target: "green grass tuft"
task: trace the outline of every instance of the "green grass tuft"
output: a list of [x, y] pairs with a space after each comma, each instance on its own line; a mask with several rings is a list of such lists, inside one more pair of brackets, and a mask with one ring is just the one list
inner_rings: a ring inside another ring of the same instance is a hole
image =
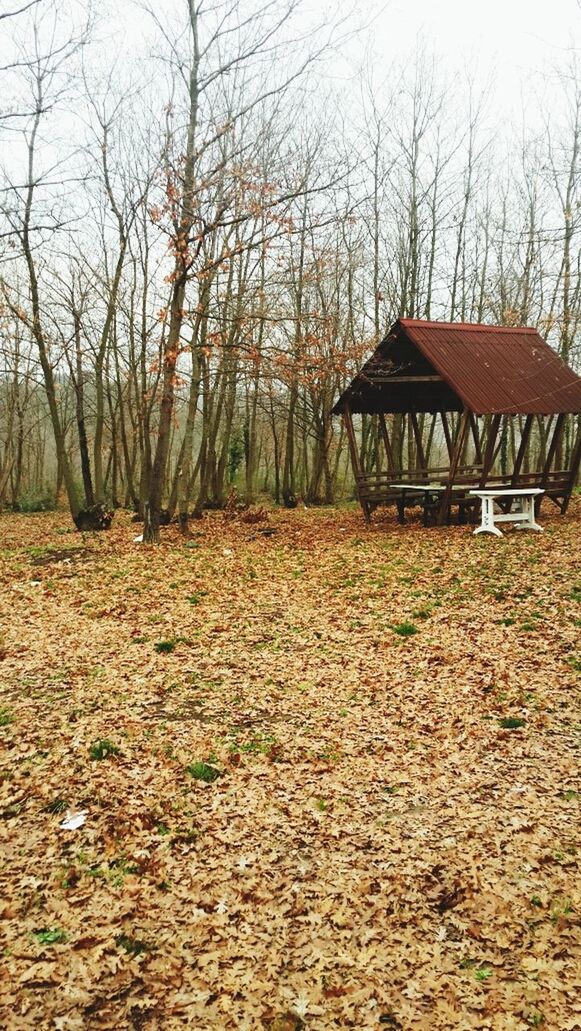
[[499, 720], [500, 726], [504, 729], [519, 729], [525, 725], [525, 720], [520, 718], [514, 717], [506, 717]]
[[65, 812], [69, 807], [69, 801], [61, 796], [56, 796], [53, 800], [44, 807], [43, 811], [50, 814], [59, 814]]
[[405, 637], [413, 636], [419, 632], [417, 627], [413, 624], [405, 620], [403, 623], [396, 625], [392, 626], [393, 631], [400, 636]]
[[493, 971], [488, 967], [484, 966], [479, 968], [474, 971], [474, 976], [477, 981], [482, 982], [488, 979], [493, 975]]
[[40, 945], [47, 945], [60, 944], [67, 941], [67, 936], [64, 931], [63, 931], [58, 928], [43, 928], [43, 929], [33, 932], [33, 936]]
[[202, 781], [208, 783], [214, 782], [220, 775], [220, 771], [215, 767], [204, 762], [196, 762], [189, 765], [186, 769], [188, 773], [193, 779]]
[[155, 643], [154, 648], [157, 653], [165, 654], [173, 652], [176, 646], [176, 639], [167, 639], [166, 640], [162, 640]]
[[115, 939], [115, 943], [130, 955], [135, 956], [139, 955], [151, 950], [151, 946], [146, 941], [125, 935], [118, 935]]
[[0, 727], [10, 725], [14, 720], [14, 716], [10, 710], [6, 707], [0, 706]]
[[120, 755], [120, 748], [108, 739], [99, 739], [92, 744], [89, 748], [89, 753], [92, 760], [101, 760], [113, 755]]

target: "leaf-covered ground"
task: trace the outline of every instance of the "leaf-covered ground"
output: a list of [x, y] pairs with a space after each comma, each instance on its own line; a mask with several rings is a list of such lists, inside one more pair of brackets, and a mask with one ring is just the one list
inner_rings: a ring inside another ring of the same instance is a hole
[[[139, 530], [120, 514], [107, 535], [72, 533], [66, 515], [8, 516], [1, 519], [0, 810], [2, 958], [0, 976], [0, 1025], [7, 1028], [298, 1029], [574, 1029], [579, 1025], [577, 793], [581, 651], [581, 501], [562, 519], [546, 504], [543, 536], [508, 531], [504, 539], [473, 538], [468, 526], [426, 530], [417, 522], [399, 528], [389, 513], [367, 531], [357, 511], [306, 511], [271, 515], [268, 524], [250, 525], [216, 516], [203, 520], [188, 544], [170, 527], [157, 550], [132, 542]], [[62, 822], [86, 812], [83, 826], [67, 831]]]

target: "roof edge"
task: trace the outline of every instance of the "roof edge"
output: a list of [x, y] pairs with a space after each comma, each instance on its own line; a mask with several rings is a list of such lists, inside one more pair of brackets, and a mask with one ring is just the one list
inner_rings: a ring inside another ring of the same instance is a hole
[[404, 327], [424, 327], [437, 328], [451, 330], [474, 331], [479, 332], [492, 330], [497, 333], [518, 334], [526, 333], [539, 335], [537, 329], [533, 327], [526, 327], [486, 324], [448, 322], [433, 320], [432, 321], [426, 320], [406, 318], [400, 318], [395, 322], [400, 324]]

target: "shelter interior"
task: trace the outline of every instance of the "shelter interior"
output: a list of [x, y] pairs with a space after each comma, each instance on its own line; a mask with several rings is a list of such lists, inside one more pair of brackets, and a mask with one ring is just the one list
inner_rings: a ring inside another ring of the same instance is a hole
[[[567, 509], [581, 463], [581, 380], [533, 329], [430, 322], [399, 319], [332, 409], [344, 418], [358, 498], [367, 522], [378, 505], [394, 505], [403, 523], [406, 507], [422, 506], [425, 524], [449, 522], [455, 509], [461, 522], [473, 516], [476, 502], [471, 489], [539, 487], [564, 513]], [[361, 415], [361, 429], [357, 435], [353, 415]], [[510, 496], [502, 504], [510, 510]]]

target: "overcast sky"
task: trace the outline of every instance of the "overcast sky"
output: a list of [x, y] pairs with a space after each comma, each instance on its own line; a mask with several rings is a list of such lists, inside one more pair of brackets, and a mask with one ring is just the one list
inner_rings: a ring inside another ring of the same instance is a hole
[[[320, 21], [326, 9], [332, 22], [349, 12], [358, 12], [348, 21], [349, 28], [361, 25], [361, 33], [347, 34], [339, 49], [324, 64], [321, 76], [333, 78], [349, 104], [350, 91], [358, 91], [357, 81], [362, 66], [373, 66], [372, 79], [378, 86], [390, 78], [393, 67], [398, 75], [407, 58], [414, 59], [418, 49], [437, 58], [437, 81], [442, 84], [456, 78], [457, 88], [451, 97], [461, 104], [467, 93], [467, 71], [474, 79], [476, 88], [490, 85], [492, 92], [486, 107], [486, 118], [493, 131], [503, 130], [509, 122], [507, 136], [510, 141], [514, 125], [518, 134], [524, 119], [535, 132], [544, 128], [544, 112], [550, 111], [557, 122], [564, 107], [562, 88], [552, 88], [557, 70], [570, 68], [573, 54], [581, 60], [581, 0], [323, 0], [303, 0], [302, 13], [293, 24], [293, 32], [312, 21]], [[90, 50], [90, 64], [97, 69], [109, 69], [116, 53], [124, 56], [117, 67], [119, 73], [127, 59], [127, 68], [148, 66], [149, 57], [167, 50], [153, 19], [144, 12], [142, 0], [94, 0], [97, 23]], [[172, 38], [186, 18], [186, 0], [148, 0]], [[14, 55], [10, 43], [11, 30], [24, 41], [31, 24], [26, 15], [0, 24], [0, 51], [7, 64]], [[18, 89], [7, 74], [2, 81], [11, 95]], [[63, 31], [68, 31], [65, 2], [60, 10]], [[0, 0], [0, 11], [15, 9], [11, 0]], [[168, 99], [162, 82], [158, 100], [161, 107]], [[241, 0], [241, 10], [254, 6], [259, 0]], [[82, 12], [86, 0], [75, 0], [75, 8]], [[157, 81], [160, 65], [150, 71]]]
[[495, 76], [497, 102], [509, 112], [519, 114], [521, 101], [521, 83], [526, 91], [538, 83], [539, 73], [554, 68], [559, 61], [566, 62], [572, 49], [581, 46], [581, 7], [577, 0], [390, 0], [377, 21], [381, 32], [375, 33], [376, 43], [384, 39], [387, 52], [412, 50], [418, 34], [422, 34], [429, 48], [433, 48], [454, 70], [477, 65], [481, 79]]
[[[358, 9], [362, 23], [372, 27], [363, 31], [357, 43], [346, 43], [342, 49], [348, 65], [359, 65], [361, 51], [368, 51], [370, 39], [379, 65], [378, 74], [388, 73], [390, 58], [398, 63], [402, 57], [413, 54], [420, 36], [426, 50], [436, 52], [448, 72], [463, 71], [467, 66], [481, 82], [496, 81], [495, 99], [498, 110], [520, 118], [522, 94], [541, 87], [542, 73], [566, 63], [575, 49], [581, 59], [581, 0], [357, 0], [305, 0], [304, 13], [318, 20], [325, 7], [333, 21], [343, 10]], [[96, 0], [95, 6], [105, 61], [110, 54], [106, 41], [129, 54], [143, 43], [144, 33], [150, 44], [155, 38], [156, 29], [141, 7], [140, 0]], [[159, 17], [171, 24], [173, 12], [181, 21], [186, 9], [186, 0], [153, 0], [152, 5]], [[15, 8], [11, 0], [0, 0], [0, 11]]]

